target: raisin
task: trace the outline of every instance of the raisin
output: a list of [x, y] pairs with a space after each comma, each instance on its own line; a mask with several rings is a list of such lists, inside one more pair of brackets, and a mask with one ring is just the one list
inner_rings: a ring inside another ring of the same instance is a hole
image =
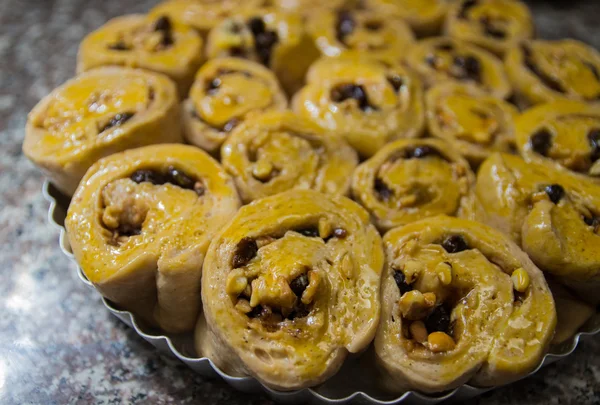
[[554, 204], [557, 204], [563, 197], [565, 193], [564, 188], [561, 186], [557, 184], [551, 184], [553, 185], [546, 186], [544, 190], [550, 199]]
[[241, 47], [236, 47], [238, 46], [234, 47], [229, 48], [229, 52], [230, 56], [239, 57], [245, 57], [246, 53], [244, 49]]
[[109, 45], [109, 49], [119, 51], [126, 51], [131, 49], [124, 41], [120, 40], [119, 41], [113, 44]]
[[182, 188], [189, 189], [194, 189], [195, 180], [190, 177], [181, 171], [171, 166], [167, 170], [168, 175], [169, 177], [168, 182], [176, 185]]
[[291, 320], [298, 318], [303, 318], [307, 316], [310, 312], [309, 308], [305, 305], [300, 302], [295, 307], [291, 313], [286, 317], [286, 319]]
[[586, 224], [586, 225], [595, 227], [600, 224], [600, 218], [596, 217], [593, 217], [583, 216], [583, 219]]
[[460, 9], [458, 14], [458, 18], [462, 19], [466, 19], [467, 18], [467, 14], [471, 8], [477, 5], [478, 1], [476, 0], [467, 0], [465, 1], [464, 1]]
[[239, 120], [237, 118], [233, 118], [228, 121], [227, 121], [223, 127], [223, 132], [230, 132], [239, 124]]
[[265, 32], [266, 28], [265, 24], [262, 18], [256, 17], [252, 18], [248, 21], [248, 26], [253, 35], [257, 35]]
[[537, 153], [543, 156], [547, 156], [547, 154], [551, 146], [552, 134], [546, 129], [540, 129], [530, 137], [530, 144], [532, 149]]
[[346, 84], [341, 84], [332, 89], [330, 96], [332, 101], [337, 103], [342, 102], [349, 99], [353, 99], [357, 100], [359, 107], [362, 111], [376, 110], [377, 108], [373, 106], [369, 103], [368, 97], [364, 88], [362, 85]]
[[414, 289], [406, 282], [406, 280], [405, 276], [402, 271], [398, 270], [394, 270], [394, 272], [393, 277], [396, 284], [400, 291], [401, 295], [405, 294], [405, 293], [410, 291]]
[[377, 31], [381, 29], [383, 25], [384, 24], [380, 21], [369, 21], [364, 24], [365, 28], [370, 31]]
[[255, 45], [255, 49], [262, 64], [264, 65], [268, 65], [270, 61], [273, 47], [278, 41], [278, 34], [274, 31], [268, 30], [262, 18], [255, 17], [248, 20], [248, 26], [254, 38]]
[[301, 297], [303, 293], [308, 286], [309, 284], [308, 277], [306, 273], [303, 274], [297, 277], [290, 283], [290, 287], [294, 293], [297, 297]]
[[157, 19], [154, 25], [154, 31], [161, 32], [162, 36], [161, 44], [166, 47], [167, 47], [173, 44], [172, 29], [172, 25], [170, 19], [166, 16], [162, 16]]
[[404, 84], [403, 78], [398, 75], [387, 76], [387, 81], [391, 84], [395, 91], [397, 93]]
[[544, 72], [537, 66], [533, 60], [533, 53], [529, 47], [523, 44], [521, 47], [523, 54], [524, 62], [528, 69], [542, 81], [544, 85], [555, 91], [562, 93], [566, 93], [562, 85], [555, 79], [551, 77]]
[[123, 124], [134, 116], [134, 113], [129, 112], [125, 112], [123, 113], [119, 113], [114, 116], [99, 132], [103, 132], [111, 128], [119, 126]]
[[165, 180], [163, 176], [159, 173], [155, 171], [151, 170], [136, 170], [129, 178], [136, 183], [149, 182], [155, 185], [165, 184]]
[[454, 48], [453, 44], [449, 43], [443, 43], [436, 46], [436, 49], [443, 51], [450, 52], [454, 50]]
[[345, 229], [341, 228], [335, 228], [333, 232], [333, 235], [337, 238], [343, 239], [346, 238], [347, 234], [347, 232]]
[[210, 95], [214, 95], [218, 90], [222, 83], [220, 78], [215, 78], [209, 81], [208, 81], [205, 87], [205, 89], [206, 93]]
[[426, 319], [424, 323], [428, 332], [428, 333], [439, 332], [448, 332], [450, 325], [450, 318], [449, 311], [442, 305], [438, 305], [433, 311]]
[[469, 246], [464, 238], [460, 235], [452, 235], [445, 238], [442, 243], [442, 247], [449, 253], [457, 253], [471, 248]]
[[124, 236], [129, 237], [139, 235], [141, 234], [141, 226], [139, 225], [124, 224], [120, 224], [116, 231], [119, 236]]
[[256, 242], [253, 238], [245, 237], [238, 243], [233, 257], [232, 264], [233, 268], [237, 268], [245, 266], [248, 263], [255, 257], [258, 251], [258, 247]]
[[384, 201], [388, 201], [393, 194], [393, 190], [391, 190], [381, 178], [377, 177], [374, 184], [374, 189], [378, 195], [379, 199]]
[[308, 237], [319, 237], [319, 232], [317, 228], [315, 227], [307, 227], [305, 228], [301, 228], [296, 230], [296, 232]]
[[336, 31], [336, 37], [339, 42], [345, 43], [345, 38], [353, 32], [356, 26], [356, 23], [351, 13], [347, 10], [341, 10], [338, 14], [337, 18]]
[[591, 161], [595, 162], [600, 159], [600, 129], [593, 129], [589, 131], [587, 136], [589, 142], [592, 149], [590, 157]]
[[481, 82], [481, 65], [478, 59], [472, 56], [462, 56], [458, 55], [460, 56], [455, 56], [453, 62], [454, 66], [458, 68], [457, 78], [462, 79], [468, 80], [472, 80], [477, 82]]
[[480, 18], [480, 21], [483, 26], [485, 34], [494, 38], [499, 39], [505, 39], [506, 37], [506, 32], [503, 30], [494, 26], [493, 22], [491, 18], [487, 16]]
[[428, 145], [421, 145], [423, 146], [411, 147], [404, 150], [406, 160], [407, 159], [416, 158], [418, 159], [423, 158], [430, 156], [441, 156], [440, 152], [435, 148]]

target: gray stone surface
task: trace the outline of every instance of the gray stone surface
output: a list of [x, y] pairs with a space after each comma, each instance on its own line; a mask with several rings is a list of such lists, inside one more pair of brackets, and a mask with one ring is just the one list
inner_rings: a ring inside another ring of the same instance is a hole
[[[266, 397], [236, 393], [223, 382], [205, 380], [175, 361], [165, 358], [105, 311], [97, 295], [88, 290], [77, 278], [75, 271], [58, 249], [56, 230], [48, 224], [46, 217], [48, 205], [41, 196], [42, 175], [22, 156], [21, 150], [26, 114], [38, 100], [73, 74], [77, 45], [85, 34], [114, 15], [147, 10], [155, 1], [144, 0], [0, 0], [0, 264], [0, 404], [52, 404], [185, 403], [272, 404]], [[473, 400], [468, 404], [600, 404], [600, 338], [585, 340], [572, 357], [547, 368], [530, 378]], [[532, 1], [541, 37], [573, 37], [585, 40], [600, 49], [600, 1]]]

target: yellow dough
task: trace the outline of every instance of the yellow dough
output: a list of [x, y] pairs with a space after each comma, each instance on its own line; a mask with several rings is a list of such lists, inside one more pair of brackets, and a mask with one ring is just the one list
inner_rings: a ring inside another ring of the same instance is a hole
[[428, 129], [430, 134], [438, 138], [446, 140], [476, 168], [493, 152], [516, 152], [515, 135], [515, 119], [518, 114], [517, 108], [505, 101], [491, 96], [473, 84], [464, 84], [448, 82], [437, 85], [429, 89], [425, 95]]
[[556, 322], [556, 313], [553, 299], [542, 273], [518, 247], [500, 232], [477, 222], [444, 216], [438, 216], [413, 223], [392, 230], [385, 235], [386, 266], [382, 278], [382, 315], [375, 341], [376, 358], [383, 370], [383, 382], [389, 391], [400, 392], [411, 389], [427, 393], [447, 391], [466, 383], [477, 386], [496, 386], [515, 381], [525, 376], [538, 366], [547, 350], [553, 335]]
[[292, 107], [295, 112], [326, 129], [343, 135], [351, 146], [363, 157], [371, 156], [387, 143], [400, 138], [412, 138], [421, 136], [424, 124], [424, 114], [423, 99], [420, 81], [406, 69], [398, 65], [389, 67], [369, 58], [353, 55], [352, 57], [324, 58], [316, 62], [311, 68], [307, 76], [308, 84], [297, 93], [292, 101]]
[[129, 150], [100, 160], [90, 168], [70, 203], [65, 224], [71, 247], [79, 266], [102, 295], [143, 320], [168, 332], [185, 332], [193, 329], [201, 309], [200, 284], [204, 258], [210, 241], [235, 213], [240, 203], [232, 181], [216, 161], [197, 148], [185, 145], [165, 144]]
[[466, 41], [482, 47], [502, 57], [506, 51], [518, 45], [521, 41], [532, 38], [534, 34], [533, 18], [527, 6], [520, 1], [510, 0], [460, 0], [451, 7], [447, 17], [444, 30], [446, 34], [454, 38]]
[[198, 72], [194, 83], [190, 91], [189, 98], [184, 102], [182, 112], [185, 139], [190, 143], [200, 147], [212, 153], [218, 151], [221, 145], [228, 137], [230, 132], [248, 117], [269, 110], [283, 110], [287, 108], [287, 99], [274, 74], [262, 65], [248, 60], [237, 58], [219, 58], [207, 62]]
[[526, 160], [549, 163], [560, 169], [565, 169], [591, 180], [600, 181], [600, 105], [596, 106], [589, 105], [581, 102], [563, 100], [539, 105], [525, 111], [516, 121], [516, 133], [519, 150]]
[[25, 130], [26, 134], [22, 150], [64, 194], [72, 195], [88, 168], [100, 158], [123, 150], [158, 143], [174, 143], [182, 141], [177, 100], [177, 90], [173, 82], [165, 76], [141, 70], [116, 67], [104, 67], [80, 74], [54, 90], [37, 104], [29, 114]]
[[393, 142], [387, 145], [371, 158], [360, 165], [354, 173], [352, 185], [352, 196], [370, 212], [375, 223], [380, 230], [385, 231], [424, 218], [442, 214], [468, 216], [472, 215], [473, 207], [472, 190], [474, 186], [475, 177], [467, 162], [446, 142], [433, 139], [407, 139]]
[[351, 175], [358, 163], [357, 154], [338, 134], [327, 132], [290, 112], [268, 112], [248, 120], [234, 131], [224, 144], [221, 151], [222, 163], [227, 172], [233, 177], [243, 201], [247, 202], [292, 189], [312, 189], [328, 194], [345, 194], [349, 193]]
[[447, 37], [435, 37], [419, 41], [408, 50], [405, 60], [408, 66], [418, 74], [426, 87], [430, 87], [441, 82], [451, 81], [461, 83], [472, 83], [494, 97], [504, 99], [511, 95], [511, 88], [501, 60], [491, 53], [466, 42]]
[[180, 98], [184, 98], [193, 81], [194, 75], [202, 62], [202, 50], [203, 42], [200, 36], [192, 29], [165, 16], [161, 16], [154, 18], [136, 14], [123, 16], [112, 19], [95, 31], [87, 35], [80, 45], [77, 58], [77, 72], [80, 73], [100, 66], [115, 65], [146, 69], [165, 74], [176, 82]]
[[271, 69], [277, 76], [284, 89], [290, 95], [302, 86], [306, 72], [319, 53], [312, 40], [305, 31], [301, 15], [287, 13], [267, 8], [243, 14], [239, 14], [220, 23], [208, 35], [206, 52], [209, 59], [227, 56], [241, 57], [256, 61]]
[[383, 258], [381, 239], [374, 227], [370, 224], [368, 214], [357, 204], [343, 196], [328, 196], [312, 190], [286, 192], [259, 200], [241, 208], [234, 218], [211, 243], [204, 266], [202, 284], [202, 299], [206, 321], [201, 320], [195, 336], [197, 352], [210, 358], [221, 370], [234, 375], [251, 375], [272, 389], [289, 391], [317, 385], [337, 372], [348, 353], [358, 353], [367, 347], [373, 338], [379, 321], [380, 297], [379, 289]]
[[420, 36], [429, 36], [439, 34], [444, 19], [448, 11], [451, 2], [447, 0], [376, 0], [371, 2], [378, 6], [384, 13], [397, 16], [407, 21], [416, 33]]
[[599, 299], [597, 291], [600, 282], [600, 185], [547, 164], [527, 162], [516, 156], [494, 153], [479, 169], [476, 186], [477, 208], [477, 219], [503, 231], [522, 247], [543, 271], [553, 274], [558, 280], [578, 293], [578, 297], [596, 304]]
[[526, 106], [563, 99], [568, 99], [586, 102], [598, 102], [600, 98], [600, 54], [593, 48], [581, 42], [569, 39], [551, 41], [541, 40], [533, 40], [524, 42], [519, 46], [514, 47], [506, 54], [505, 63], [507, 73], [518, 97], [519, 104]]
[[324, 10], [317, 13], [307, 20], [307, 28], [323, 56], [335, 57], [352, 51], [366, 54], [374, 59], [393, 65], [399, 63], [406, 49], [414, 40], [414, 36], [408, 25], [399, 17], [391, 16], [376, 9], [366, 7], [342, 7], [330, 10]]

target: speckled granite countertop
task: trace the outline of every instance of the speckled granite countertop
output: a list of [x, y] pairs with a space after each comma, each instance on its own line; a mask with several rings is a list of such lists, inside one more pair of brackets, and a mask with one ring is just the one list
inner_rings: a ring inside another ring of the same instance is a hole
[[[223, 382], [205, 380], [175, 361], [162, 356], [104, 309], [98, 296], [90, 292], [79, 280], [72, 266], [58, 249], [58, 233], [46, 220], [48, 205], [41, 195], [42, 176], [22, 155], [21, 150], [26, 114], [38, 100], [73, 74], [77, 47], [84, 35], [115, 15], [148, 10], [156, 0], [1, 0], [0, 5], [0, 259], [3, 267], [0, 271], [0, 404], [61, 404], [65, 403], [98, 404], [135, 403], [272, 404], [266, 397], [236, 393]], [[600, 404], [600, 339], [586, 339], [571, 358], [546, 368], [531, 378], [485, 395], [467, 404]], [[585, 40], [600, 49], [600, 1], [539, 1], [532, 2], [540, 36], [549, 38], [573, 37]]]

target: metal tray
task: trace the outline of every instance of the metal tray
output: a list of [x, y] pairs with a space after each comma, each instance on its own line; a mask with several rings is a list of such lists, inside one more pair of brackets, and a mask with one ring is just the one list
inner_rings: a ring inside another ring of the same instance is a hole
[[[365, 371], [364, 359], [369, 356], [348, 358], [342, 368], [335, 376], [318, 387], [289, 392], [279, 392], [264, 386], [252, 377], [233, 377], [223, 372], [207, 358], [199, 358], [195, 355], [192, 335], [166, 335], [142, 323], [131, 313], [121, 309], [106, 299], [102, 298], [105, 307], [115, 316], [135, 330], [137, 334], [161, 351], [182, 361], [192, 369], [202, 375], [208, 377], [220, 376], [235, 389], [243, 392], [254, 393], [262, 391], [277, 402], [288, 404], [296, 404], [308, 402], [331, 405], [335, 404], [406, 405], [426, 405], [435, 404], [445, 401], [457, 403], [479, 395], [494, 388], [478, 388], [466, 384], [449, 392], [437, 396], [425, 395], [411, 390], [398, 397], [391, 396], [377, 389], [373, 374]], [[60, 247], [64, 254], [76, 264], [65, 232], [64, 221], [70, 199], [61, 194], [53, 185], [46, 181], [43, 186], [43, 193], [46, 200], [50, 202], [48, 219], [60, 232]], [[539, 366], [530, 375], [545, 366], [568, 356], [575, 350], [581, 337], [600, 333], [600, 312], [597, 312], [580, 330], [571, 340], [552, 347]], [[95, 291], [92, 284], [77, 265], [78, 275], [82, 282]]]

